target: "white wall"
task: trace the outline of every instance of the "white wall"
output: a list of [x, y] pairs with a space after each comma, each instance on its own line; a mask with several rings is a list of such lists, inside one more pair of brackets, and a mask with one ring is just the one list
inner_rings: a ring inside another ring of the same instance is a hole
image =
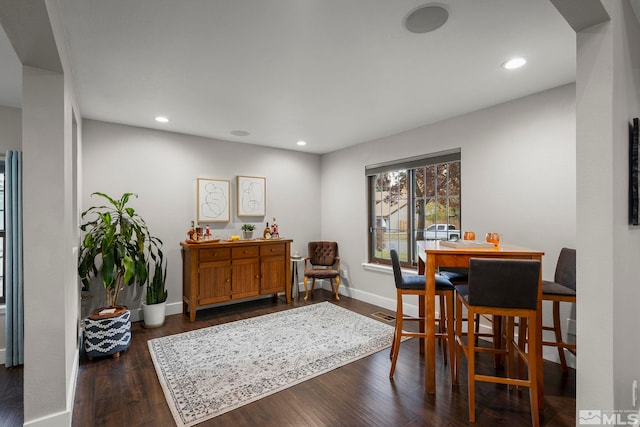
[[[572, 84], [399, 134], [322, 156], [322, 239], [338, 241], [342, 267], [347, 270], [344, 293], [391, 309], [395, 307], [395, 290], [390, 270], [368, 269], [363, 265], [367, 260], [367, 205], [365, 165], [373, 164], [461, 147], [462, 213], [463, 230], [474, 230], [480, 236], [489, 231], [502, 232], [505, 242], [544, 251], [543, 274], [545, 279], [553, 279], [557, 257], [562, 246], [575, 247], [576, 233], [575, 191], [576, 185], [575, 141], [575, 85]], [[557, 360], [557, 353], [545, 348], [545, 357]], [[570, 305], [564, 305], [564, 318], [570, 315]], [[551, 314], [546, 306], [545, 317]]]
[[611, 20], [579, 32], [577, 39], [577, 130], [577, 175], [579, 184], [577, 188], [578, 278], [580, 289], [577, 300], [578, 338], [577, 409], [599, 409], [638, 410], [631, 402], [632, 381], [640, 378], [638, 327], [640, 320], [638, 278], [640, 274], [640, 228], [628, 226], [628, 126], [632, 118], [640, 116], [640, 52], [638, 48], [640, 29], [629, 2], [602, 1]]
[[[21, 111], [18, 109], [0, 106], [0, 155], [4, 155], [7, 150], [21, 150]], [[4, 309], [0, 309], [0, 364], [4, 364], [5, 360], [6, 337], [5, 326], [5, 313]]]
[[640, 227], [628, 225], [628, 173], [628, 142], [629, 138], [628, 127], [632, 117], [640, 117], [640, 26], [628, 2], [607, 2], [607, 10], [615, 19], [613, 38], [614, 83], [613, 134], [614, 183], [613, 188], [614, 281], [613, 319], [614, 377], [614, 401], [616, 409], [629, 410], [633, 408], [631, 391], [633, 379], [640, 380], [640, 363], [638, 359], [640, 352], [640, 341], [637, 327], [640, 323], [640, 287], [637, 282], [640, 275]]
[[[83, 210], [101, 201], [89, 195], [97, 190], [119, 198], [123, 192], [137, 193], [139, 197], [131, 199], [131, 204], [146, 221], [152, 233], [163, 241], [168, 264], [167, 279], [169, 313], [179, 313], [182, 309], [182, 296], [180, 242], [185, 240], [191, 221], [196, 219], [196, 178], [226, 179], [231, 181], [231, 223], [211, 223], [212, 234], [225, 238], [231, 234], [239, 234], [242, 223], [257, 224], [257, 231], [260, 235], [266, 223], [276, 217], [281, 237], [293, 239], [292, 252], [306, 253], [306, 243], [320, 237], [320, 159], [318, 155], [295, 151], [281, 150], [173, 133], [89, 120], [83, 123], [83, 191], [82, 198]], [[236, 179], [238, 175], [259, 176], [266, 177], [267, 189], [267, 213], [265, 217], [236, 217]], [[139, 307], [130, 297], [128, 306], [134, 310]]]
[[72, 210], [77, 206], [73, 198], [73, 178], [71, 97], [63, 74], [33, 67], [23, 66], [22, 149], [23, 153], [23, 205], [24, 315], [24, 395], [25, 425], [63, 425], [70, 423], [78, 361], [78, 342], [79, 294], [73, 237], [76, 233]]

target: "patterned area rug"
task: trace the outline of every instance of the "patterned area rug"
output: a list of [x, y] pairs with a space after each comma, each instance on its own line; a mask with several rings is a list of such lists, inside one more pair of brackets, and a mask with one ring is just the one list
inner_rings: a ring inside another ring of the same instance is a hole
[[393, 336], [392, 326], [342, 308], [328, 302], [303, 307], [151, 340], [148, 343], [153, 362], [168, 403], [178, 426], [192, 426], [199, 423], [389, 347]]

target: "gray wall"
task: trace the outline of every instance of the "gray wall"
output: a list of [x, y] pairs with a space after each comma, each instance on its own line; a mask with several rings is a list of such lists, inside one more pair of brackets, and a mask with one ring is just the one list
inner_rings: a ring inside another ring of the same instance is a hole
[[[169, 313], [180, 313], [182, 309], [181, 259], [179, 243], [185, 239], [191, 221], [196, 219], [196, 181], [198, 177], [231, 180], [231, 223], [211, 223], [212, 234], [225, 238], [231, 234], [240, 234], [242, 223], [254, 223], [260, 235], [266, 223], [276, 217], [281, 237], [293, 239], [292, 252], [306, 253], [306, 242], [320, 238], [320, 156], [294, 151], [273, 149], [141, 128], [89, 120], [83, 123], [83, 187], [82, 200], [83, 210], [101, 201], [89, 195], [97, 190], [119, 198], [123, 192], [137, 193], [139, 198], [132, 198], [131, 204], [145, 218], [151, 231], [163, 241], [168, 264], [167, 279]], [[266, 217], [238, 217], [236, 213], [236, 179], [238, 175], [266, 177], [267, 189]], [[133, 296], [135, 289], [129, 289], [127, 304], [132, 310], [139, 308], [140, 294]], [[94, 295], [95, 300], [102, 298], [102, 291]], [[96, 307], [100, 301], [94, 301]]]

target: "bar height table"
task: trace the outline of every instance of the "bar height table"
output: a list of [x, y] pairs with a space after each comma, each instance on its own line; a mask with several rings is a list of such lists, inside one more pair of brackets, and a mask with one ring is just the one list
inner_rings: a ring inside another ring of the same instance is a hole
[[[459, 247], [446, 246], [438, 241], [418, 241], [418, 248], [419, 259], [418, 266], [418, 274], [425, 274], [427, 297], [420, 297], [420, 316], [426, 318], [425, 325], [427, 332], [424, 342], [425, 364], [425, 393], [434, 394], [436, 390], [435, 375], [435, 275], [440, 267], [468, 267], [470, 258], [496, 258], [519, 259], [530, 259], [542, 261], [544, 252], [501, 243], [498, 247], [474, 247], [470, 243], [467, 248], [462, 242]], [[538, 305], [538, 332], [535, 338], [538, 342], [539, 356], [537, 362], [538, 378], [539, 410], [544, 408], [544, 399], [542, 345], [542, 301], [541, 297], [542, 287], [542, 263], [541, 265]]]

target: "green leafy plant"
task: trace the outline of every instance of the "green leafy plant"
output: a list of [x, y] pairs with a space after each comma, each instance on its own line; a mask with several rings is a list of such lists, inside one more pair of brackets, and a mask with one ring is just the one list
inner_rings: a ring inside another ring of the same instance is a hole
[[151, 305], [161, 303], [166, 301], [168, 296], [168, 292], [165, 288], [166, 278], [166, 265], [164, 266], [161, 264], [156, 264], [154, 269], [154, 273], [153, 277], [149, 282], [146, 292], [146, 304]]
[[254, 231], [255, 227], [253, 224], [243, 224], [241, 228], [244, 231]]
[[84, 288], [88, 289], [91, 277], [101, 277], [105, 293], [105, 302], [108, 307], [116, 306], [120, 294], [126, 286], [134, 284], [145, 285], [149, 280], [150, 264], [154, 265], [154, 276], [151, 282], [158, 286], [161, 280], [163, 288], [166, 275], [161, 240], [151, 235], [143, 218], [137, 214], [133, 208], [127, 205], [131, 196], [138, 197], [132, 193], [124, 193], [120, 199], [114, 199], [104, 193], [96, 192], [91, 196], [98, 196], [108, 201], [106, 205], [92, 207], [83, 212], [81, 217], [83, 221], [80, 228], [85, 234], [82, 241], [78, 263], [78, 272]]

